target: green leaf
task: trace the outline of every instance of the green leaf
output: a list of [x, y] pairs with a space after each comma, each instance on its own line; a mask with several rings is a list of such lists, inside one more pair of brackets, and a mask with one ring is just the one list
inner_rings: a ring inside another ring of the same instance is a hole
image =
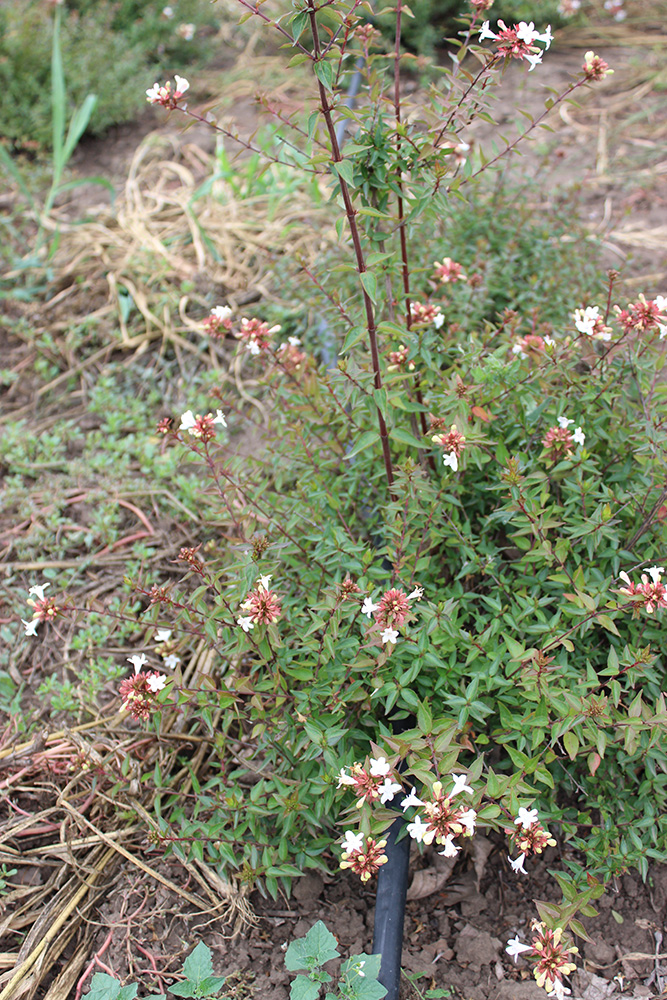
[[322, 921], [318, 921], [308, 932], [305, 937], [292, 942], [287, 949], [285, 956], [285, 965], [290, 972], [305, 968], [309, 970], [314, 964], [320, 966], [339, 956], [336, 939]]
[[[293, 38], [295, 42], [297, 42], [304, 30], [309, 18], [309, 14], [307, 9], [297, 12], [293, 18], [291, 24]], [[302, 55], [305, 57], [305, 54], [299, 54]]]
[[210, 950], [202, 940], [186, 959], [183, 968], [183, 972], [187, 979], [195, 983], [199, 983], [203, 980], [213, 975], [213, 970], [212, 959]]
[[348, 159], [344, 159], [333, 164], [334, 168], [340, 177], [350, 186], [354, 186], [354, 168], [352, 162]]
[[317, 78], [324, 87], [330, 92], [333, 90], [334, 74], [334, 70], [332, 64], [327, 61], [321, 61], [314, 62], [314, 71]]
[[107, 974], [101, 973], [96, 973], [91, 982], [91, 988], [90, 992], [84, 995], [84, 1000], [134, 1000], [138, 991], [138, 984], [129, 984], [122, 987], [120, 981]]
[[386, 988], [377, 981], [380, 969], [381, 956], [377, 954], [371, 955], [362, 954], [350, 957], [341, 967], [341, 974], [349, 985], [350, 995], [354, 996], [355, 1000], [381, 1000], [388, 992]]
[[349, 460], [356, 456], [367, 448], [374, 447], [378, 441], [378, 432], [375, 430], [362, 433], [351, 451], [346, 453], [345, 458]]
[[376, 303], [377, 291], [377, 284], [375, 276], [372, 272], [366, 271], [360, 273], [360, 277], [362, 285], [365, 291], [374, 304]]
[[311, 981], [307, 976], [299, 974], [291, 984], [290, 995], [291, 1000], [317, 1000], [320, 993], [320, 983]]
[[391, 438], [402, 443], [414, 448], [422, 448], [426, 447], [426, 442], [418, 440], [412, 433], [403, 428], [398, 427], [392, 429], [390, 433]]
[[571, 760], [575, 760], [576, 758], [580, 743], [578, 737], [574, 732], [570, 730], [563, 735], [563, 743], [566, 751]]

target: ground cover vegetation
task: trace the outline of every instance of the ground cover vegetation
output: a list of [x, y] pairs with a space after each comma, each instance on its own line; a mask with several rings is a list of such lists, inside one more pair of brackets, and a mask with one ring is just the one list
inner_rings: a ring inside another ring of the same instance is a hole
[[[664, 668], [661, 657], [665, 504], [661, 341], [667, 330], [667, 299], [620, 293], [615, 272], [603, 277], [591, 260], [591, 242], [572, 240], [571, 207], [543, 218], [536, 189], [503, 181], [497, 166], [513, 153], [513, 140], [485, 155], [465, 142], [465, 129], [476, 116], [493, 120], [493, 93], [503, 67], [514, 58], [538, 72], [552, 40], [547, 25], [487, 23], [487, 0], [464, 15], [452, 68], [434, 69], [426, 103], [405, 99], [400, 1], [394, 13], [395, 51], [386, 53], [363, 5], [307, 5], [276, 20], [267, 9], [240, 5], [293, 47], [295, 71], [312, 82], [296, 113], [287, 100], [267, 105], [273, 127], [248, 139], [252, 159], [233, 166], [220, 146], [203, 181], [169, 204], [192, 214], [186, 237], [131, 249], [161, 266], [149, 283], [166, 304], [178, 286], [189, 339], [174, 333], [171, 315], [140, 294], [126, 252], [112, 282], [117, 329], [107, 346], [92, 319], [67, 328], [65, 345], [11, 321], [56, 409], [39, 437], [27, 435], [21, 417], [7, 422], [0, 446], [7, 500], [29, 529], [9, 538], [13, 572], [30, 580], [28, 605], [21, 605], [14, 576], [4, 583], [7, 600], [24, 618], [19, 657], [29, 665], [38, 647], [51, 668], [37, 692], [61, 719], [87, 726], [99, 709], [122, 712], [123, 737], [104, 750], [62, 731], [39, 763], [68, 773], [67, 809], [85, 825], [83, 801], [121, 802], [131, 823], [142, 825], [152, 849], [203, 870], [233, 910], [252, 888], [275, 898], [308, 870], [351, 869], [367, 882], [386, 861], [384, 834], [401, 808], [408, 836], [452, 859], [465, 854], [478, 826], [507, 836], [507, 865], [519, 878], [529, 875], [531, 859], [558, 843], [560, 902], [540, 902], [531, 940], [508, 942], [508, 955], [531, 961], [538, 984], [559, 997], [576, 962], [575, 940], [607, 880], [633, 866], [644, 876], [665, 851]], [[271, 262], [284, 287], [277, 301], [243, 302], [228, 284], [173, 283], [168, 263], [193, 251], [228, 269], [211, 235], [217, 205], [246, 204], [277, 193], [310, 206], [303, 229], [317, 232], [317, 254], [293, 246], [295, 222], [282, 217]], [[14, 736], [30, 742], [36, 730], [20, 710], [14, 626], [4, 625], [2, 689]], [[188, 102], [189, 81], [177, 76], [146, 89], [150, 102], [204, 120]], [[106, 360], [150, 323], [165, 349], [131, 365]], [[78, 584], [91, 567], [131, 546], [122, 577], [97, 574], [92, 600]], [[589, 51], [567, 94], [604, 79], [610, 69]], [[363, 74], [363, 98], [351, 108], [343, 101], [353, 67]], [[56, 410], [63, 384], [84, 403], [69, 416]], [[85, 377], [97, 357], [106, 359], [103, 378]], [[13, 369], [4, 384], [18, 391]]]

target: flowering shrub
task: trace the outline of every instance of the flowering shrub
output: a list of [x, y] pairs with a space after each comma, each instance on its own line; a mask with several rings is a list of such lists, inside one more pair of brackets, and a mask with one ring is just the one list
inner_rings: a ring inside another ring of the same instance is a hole
[[[414, 250], [436, 264], [413, 267], [410, 247], [485, 166], [483, 159], [462, 159], [465, 129], [506, 61], [515, 57], [536, 69], [552, 35], [526, 23], [488, 25], [476, 3], [462, 32], [459, 58], [429, 105], [408, 105], [401, 96], [401, 1], [396, 11], [396, 47], [392, 56], [366, 54], [367, 105], [355, 112], [341, 104], [342, 71], [369, 50], [359, 2], [306, 5], [279, 20], [241, 0], [240, 6], [292, 43], [297, 61], [312, 65], [313, 97], [303, 97], [305, 126], [286, 127], [285, 157], [333, 186], [340, 212], [341, 272], [355, 275], [356, 291], [343, 296], [325, 275], [315, 275], [312, 299], [336, 338], [337, 359], [319, 360], [313, 335], [306, 346], [287, 340], [263, 308], [249, 317], [217, 303], [201, 321], [201, 333], [227, 345], [236, 377], [214, 390], [216, 417], [191, 410], [158, 426], [164, 442], [200, 465], [207, 490], [219, 503], [214, 522], [223, 535], [180, 550], [181, 582], [142, 588], [147, 636], [169, 674], [136, 668], [120, 691], [125, 709], [159, 729], [163, 712], [193, 713], [209, 725], [220, 763], [187, 813], [182, 805], [156, 815], [157, 839], [182, 853], [184, 838], [214, 863], [273, 894], [307, 868], [327, 865], [324, 851], [343, 836], [341, 863], [367, 881], [382, 866], [394, 798], [401, 792], [409, 836], [454, 858], [481, 824], [509, 835], [507, 865], [522, 877], [531, 857], [559, 844], [565, 870], [557, 874], [563, 904], [538, 904], [541, 921], [531, 948], [538, 982], [559, 994], [574, 949], [563, 944], [565, 929], [584, 934], [576, 912], [588, 913], [606, 878], [634, 864], [644, 874], [667, 843], [662, 743], [667, 720], [660, 653], [666, 502], [658, 346], [667, 329], [666, 299], [619, 300], [615, 277], [556, 321], [542, 321], [550, 303], [478, 320], [473, 306], [488, 277], [447, 256], [447, 244]], [[195, 689], [185, 686], [178, 665], [202, 639], [214, 655], [217, 675]], [[235, 387], [246, 371], [257, 385], [267, 423], [250, 455], [235, 449], [260, 412]], [[146, 97], [196, 119], [185, 98], [188, 81], [151, 87]], [[606, 73], [589, 54], [565, 95]], [[351, 140], [341, 148], [335, 124], [347, 117]], [[393, 71], [392, 93], [383, 92], [387, 58]], [[476, 76], [463, 69], [466, 51], [475, 55]], [[369, 129], [378, 155], [369, 157]], [[357, 806], [343, 802], [349, 786]]]

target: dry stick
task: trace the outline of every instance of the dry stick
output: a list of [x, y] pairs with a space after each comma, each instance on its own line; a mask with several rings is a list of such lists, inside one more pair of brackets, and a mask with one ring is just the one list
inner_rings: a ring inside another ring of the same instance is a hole
[[30, 953], [18, 968], [15, 973], [0, 994], [0, 1000], [8, 1000], [14, 994], [16, 989], [50, 943], [56, 936], [58, 932], [72, 914], [77, 912], [77, 907], [83, 898], [94, 885], [105, 869], [113, 856], [113, 849], [106, 852], [90, 876], [92, 885], [85, 881], [67, 903]]
[[483, 165], [474, 173], [463, 179], [462, 184], [469, 182], [491, 166], [512, 150], [542, 122], [558, 104], [562, 103], [572, 92], [587, 82], [585, 77], [570, 85], [562, 94], [554, 99], [553, 104], [531, 123], [529, 127], [514, 140], [506, 146], [494, 157]]
[[[348, 186], [343, 177], [337, 174], [337, 178], [344, 204], [357, 264], [357, 269], [360, 276], [367, 272], [359, 231], [356, 220], [356, 211], [353, 205]], [[362, 282], [362, 289], [376, 390], [382, 390], [382, 382], [380, 369], [376, 327], [373, 303]], [[339, 146], [326, 90], [322, 83], [318, 78], [318, 86], [321, 104], [321, 108], [331, 143], [332, 163], [338, 163], [343, 160]], [[394, 477], [386, 423], [379, 407], [376, 403], [380, 435], [386, 476], [390, 492], [393, 492]], [[313, 41], [315, 62], [320, 61], [321, 57], [317, 12], [312, 0], [308, 0], [308, 8]]]

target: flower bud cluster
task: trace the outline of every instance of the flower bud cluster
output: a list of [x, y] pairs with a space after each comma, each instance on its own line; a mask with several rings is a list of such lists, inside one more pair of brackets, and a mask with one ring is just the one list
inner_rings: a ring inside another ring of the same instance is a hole
[[626, 572], [621, 572], [619, 576], [626, 586], [618, 589], [620, 593], [633, 599], [633, 608], [634, 616], [638, 618], [641, 608], [644, 608], [648, 614], [652, 614], [655, 610], [667, 607], [667, 590], [662, 581], [662, 576], [665, 571], [664, 567], [653, 566], [641, 575], [641, 582], [637, 584], [633, 583]]
[[45, 590], [50, 587], [49, 583], [35, 585], [29, 588], [29, 596], [27, 600], [28, 605], [32, 607], [33, 611], [32, 620], [22, 620], [25, 636], [36, 636], [39, 623], [50, 623], [58, 616], [64, 613], [64, 606], [58, 604], [53, 598], [45, 596]]
[[540, 854], [548, 846], [556, 846], [556, 841], [538, 821], [538, 813], [536, 809], [526, 809], [521, 807], [515, 820], [516, 830], [506, 831], [509, 835], [513, 847], [520, 851], [519, 855], [515, 860], [508, 856], [508, 860], [514, 872], [518, 873], [527, 874], [524, 865], [526, 857], [533, 854]]
[[387, 590], [377, 605], [370, 596], [364, 599], [361, 610], [368, 618], [374, 617], [375, 627], [382, 629], [381, 642], [395, 645], [399, 634], [398, 629], [403, 626], [408, 615], [411, 611], [411, 601], [420, 600], [423, 595], [422, 587], [416, 587], [409, 595], [405, 595], [404, 591], [394, 588]]
[[[549, 25], [544, 33], [536, 31], [534, 23], [522, 21], [509, 28], [502, 19], [498, 19], [499, 32], [490, 31], [489, 21], [485, 21], [480, 29], [479, 40], [490, 39], [497, 41], [496, 54], [502, 57], [528, 61], [531, 72], [542, 60], [543, 52], [549, 49], [553, 36]], [[545, 44], [545, 50], [540, 49], [535, 43], [539, 41]]]
[[280, 599], [274, 591], [269, 589], [271, 574], [259, 576], [255, 589], [249, 592], [240, 608], [248, 614], [238, 617], [237, 624], [246, 632], [251, 631], [256, 624], [270, 624], [278, 621], [282, 614], [282, 609]]

